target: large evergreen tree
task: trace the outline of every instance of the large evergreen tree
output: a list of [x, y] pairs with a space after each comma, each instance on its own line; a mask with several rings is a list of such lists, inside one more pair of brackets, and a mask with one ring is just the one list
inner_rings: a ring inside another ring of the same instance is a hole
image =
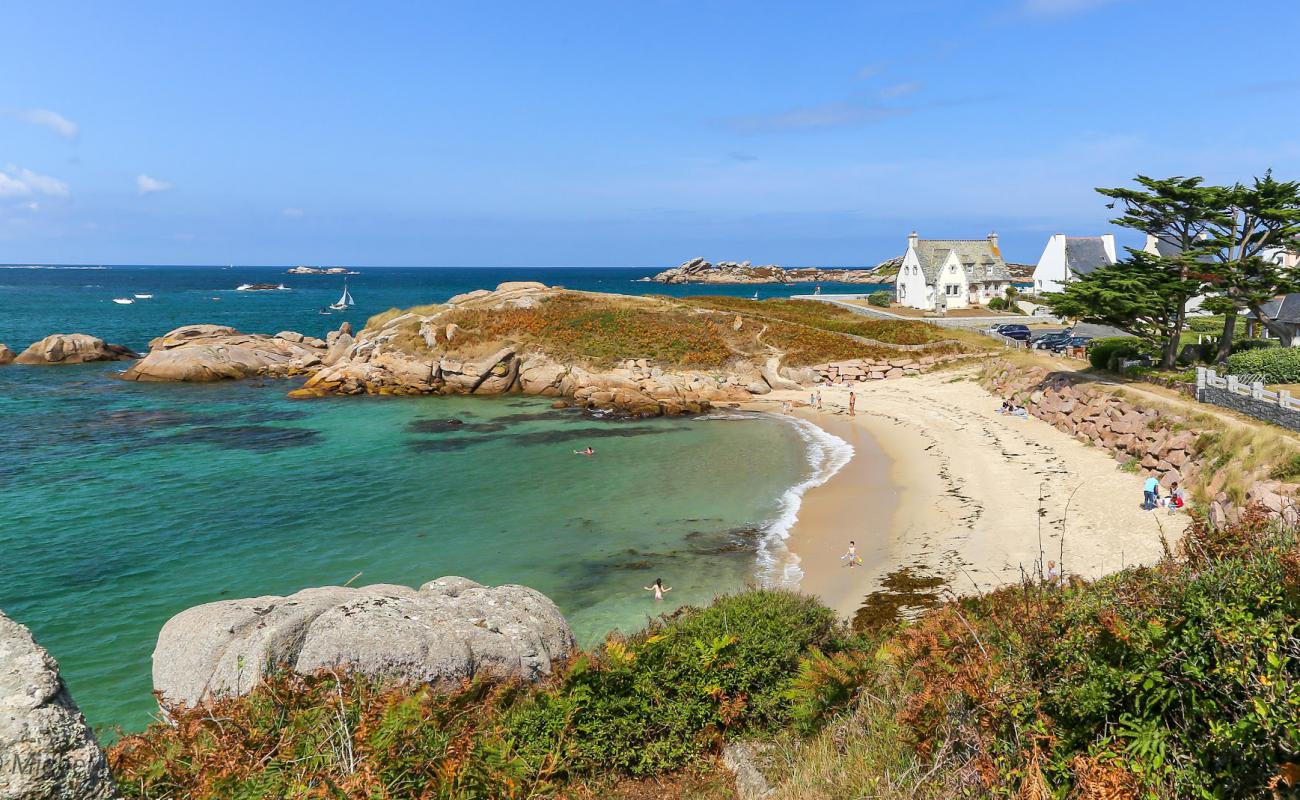
[[1225, 360], [1231, 351], [1232, 339], [1238, 311], [1249, 309], [1266, 328], [1289, 346], [1293, 344], [1291, 331], [1262, 314], [1262, 306], [1278, 295], [1300, 290], [1300, 272], [1264, 257], [1272, 247], [1295, 251], [1300, 233], [1300, 182], [1278, 182], [1267, 172], [1263, 178], [1256, 178], [1251, 186], [1239, 184], [1218, 191], [1218, 210], [1208, 218], [1206, 246], [1210, 248], [1214, 257], [1208, 284], [1218, 296], [1217, 301], [1226, 317], [1224, 332], [1220, 340], [1216, 360]]
[[1130, 249], [1128, 257], [1112, 265], [1104, 266], [1065, 285], [1063, 292], [1048, 294], [1045, 300], [1055, 315], [1111, 325], [1146, 341], [1160, 350], [1162, 367], [1171, 368], [1175, 365], [1187, 299], [1198, 291], [1201, 285], [1199, 279], [1185, 276], [1184, 265], [1177, 260], [1161, 258], [1139, 250]]
[[[1213, 276], [1207, 263], [1216, 249], [1208, 239], [1216, 223], [1224, 223], [1225, 189], [1203, 185], [1203, 178], [1178, 176], [1162, 179], [1139, 175], [1134, 179], [1140, 188], [1097, 188], [1099, 193], [1113, 200], [1107, 207], [1122, 206], [1124, 213], [1111, 222], [1148, 234], [1164, 245], [1168, 255], [1152, 255], [1162, 272], [1178, 274], [1179, 280], [1165, 283], [1165, 288], [1181, 292], [1181, 305], [1175, 310], [1179, 332], [1185, 323], [1187, 301], [1203, 293]], [[1178, 303], [1179, 296], [1168, 298], [1171, 303]]]

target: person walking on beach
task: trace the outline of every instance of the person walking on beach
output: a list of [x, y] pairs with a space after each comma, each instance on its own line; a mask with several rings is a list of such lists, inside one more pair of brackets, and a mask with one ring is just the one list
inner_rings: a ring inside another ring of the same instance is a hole
[[820, 390], [815, 391], [815, 406], [817, 410], [823, 410], [822, 394]]
[[843, 560], [847, 560], [850, 568], [853, 568], [862, 563], [861, 559], [857, 554], [855, 541], [850, 540], [848, 550], [845, 555], [841, 557]]
[[1158, 480], [1153, 475], [1144, 482], [1144, 510], [1153, 510], [1157, 507], [1159, 484]]
[[855, 416], [855, 410], [856, 396], [853, 390], [850, 390], [848, 397], [848, 409], [850, 417]]
[[660, 601], [664, 600], [664, 594], [671, 591], [671, 587], [664, 587], [661, 578], [657, 578], [655, 582], [650, 587], [644, 587], [645, 590], [654, 592], [654, 598], [656, 601]]

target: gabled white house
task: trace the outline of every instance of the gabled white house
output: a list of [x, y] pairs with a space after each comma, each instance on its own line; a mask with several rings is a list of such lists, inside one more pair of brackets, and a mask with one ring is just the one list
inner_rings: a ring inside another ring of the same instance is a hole
[[1063, 234], [1056, 234], [1050, 237], [1033, 273], [1033, 285], [1036, 293], [1062, 291], [1065, 285], [1080, 276], [1090, 274], [1099, 267], [1114, 264], [1117, 259], [1114, 234], [1086, 237], [1070, 237]]
[[[1164, 258], [1175, 258], [1183, 252], [1181, 246], [1176, 243], [1147, 232], [1143, 251], [1149, 254]], [[1205, 299], [1205, 295], [1198, 295], [1189, 299], [1185, 307], [1187, 315], [1199, 315], [1207, 313], [1202, 310], [1202, 305]], [[1197, 260], [1208, 263], [1213, 262], [1213, 257], [1208, 255], [1201, 255]]]
[[908, 246], [895, 282], [895, 299], [901, 305], [931, 311], [976, 307], [991, 299], [1004, 296], [1006, 289], [1012, 285], [1012, 278], [999, 250], [996, 233], [990, 233], [985, 239], [969, 240], [923, 240], [913, 231], [908, 238]]

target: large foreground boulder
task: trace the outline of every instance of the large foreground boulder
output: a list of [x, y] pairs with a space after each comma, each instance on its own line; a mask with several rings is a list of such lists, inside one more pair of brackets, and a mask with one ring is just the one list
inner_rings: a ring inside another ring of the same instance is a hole
[[0, 613], [0, 797], [4, 800], [99, 800], [118, 797], [102, 751], [78, 708], [61, 680], [57, 664], [33, 639], [28, 629]]
[[34, 365], [59, 364], [75, 364], [100, 361], [119, 361], [139, 358], [139, 355], [124, 346], [105, 343], [102, 339], [86, 334], [77, 333], [73, 334], [53, 334], [31, 345], [14, 359], [15, 363]]
[[304, 674], [333, 669], [382, 678], [433, 683], [457, 681], [480, 673], [533, 680], [549, 674], [555, 662], [567, 658], [574, 647], [573, 633], [554, 603], [537, 591], [518, 585], [486, 587], [464, 578], [445, 577], [416, 588], [383, 584], [358, 588], [330, 587], [307, 589], [287, 597], [271, 596], [215, 602], [188, 609], [169, 620], [161, 631], [153, 657], [153, 683], [166, 701], [192, 706], [210, 698], [248, 693], [270, 669], [280, 665]]
[[287, 376], [308, 373], [320, 367], [327, 350], [325, 342], [295, 332], [285, 331], [275, 335], [245, 334], [225, 326], [204, 324], [184, 326], [150, 341], [150, 353], [123, 373], [123, 378], [136, 381], [208, 382], [259, 376]]

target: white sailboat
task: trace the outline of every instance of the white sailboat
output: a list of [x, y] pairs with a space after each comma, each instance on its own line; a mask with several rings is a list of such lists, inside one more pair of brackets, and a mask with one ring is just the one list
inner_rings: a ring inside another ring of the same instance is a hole
[[346, 310], [355, 305], [355, 303], [347, 287], [346, 278], [343, 293], [340, 299], [335, 303], [330, 305], [329, 308], [335, 310]]
[[134, 300], [130, 298], [115, 298], [111, 301], [117, 304], [126, 305], [133, 304]]

